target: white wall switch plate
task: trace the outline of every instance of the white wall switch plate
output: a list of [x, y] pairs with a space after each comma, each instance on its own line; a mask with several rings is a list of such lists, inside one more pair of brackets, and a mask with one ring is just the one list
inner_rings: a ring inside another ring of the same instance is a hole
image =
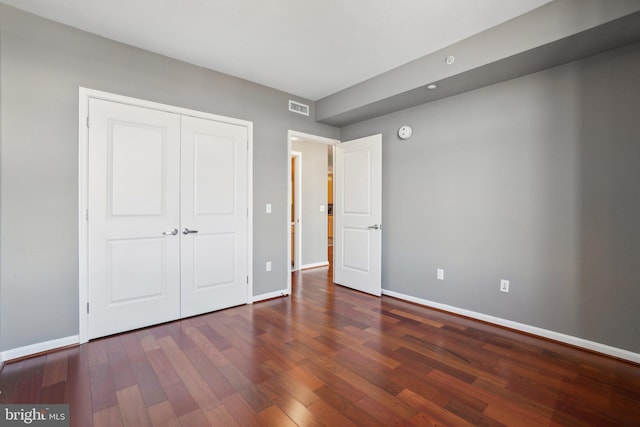
[[265, 266], [265, 270], [268, 272], [270, 272], [272, 268], [272, 263], [271, 261], [267, 261]]
[[500, 285], [500, 291], [503, 292], [508, 293], [509, 291], [509, 281], [507, 280], [501, 280]]
[[322, 205], [320, 207], [320, 212], [325, 212], [325, 207], [326, 206]]
[[265, 210], [267, 214], [270, 214], [272, 211], [272, 205], [269, 203], [267, 203], [265, 207]]
[[437, 269], [437, 279], [440, 280], [444, 280], [444, 270], [442, 269]]

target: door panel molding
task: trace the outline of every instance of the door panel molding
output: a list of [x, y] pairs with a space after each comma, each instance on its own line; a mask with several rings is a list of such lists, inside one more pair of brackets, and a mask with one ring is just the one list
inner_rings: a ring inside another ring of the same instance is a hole
[[89, 104], [91, 99], [95, 99], [114, 102], [126, 105], [160, 111], [236, 125], [246, 129], [247, 145], [246, 185], [247, 191], [246, 198], [247, 213], [246, 238], [247, 252], [246, 256], [248, 281], [246, 303], [250, 303], [253, 292], [253, 186], [253, 122], [232, 118], [154, 102], [86, 88], [80, 86], [79, 93], [78, 138], [78, 196], [79, 290], [79, 332], [78, 339], [80, 343], [87, 342], [89, 337], [89, 292], [88, 267], [89, 229], [88, 225], [89, 205], [89, 155]]

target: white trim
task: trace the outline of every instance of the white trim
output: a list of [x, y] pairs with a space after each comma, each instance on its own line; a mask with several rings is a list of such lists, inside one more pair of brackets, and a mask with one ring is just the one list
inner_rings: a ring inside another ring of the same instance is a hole
[[320, 267], [330, 266], [328, 261], [322, 261], [324, 262], [320, 262], [302, 265], [300, 269], [302, 270]]
[[79, 335], [69, 336], [70, 337], [61, 338], [39, 343], [29, 345], [4, 351], [0, 353], [0, 360], [5, 361], [9, 361], [13, 359], [19, 358], [39, 353], [54, 350], [58, 348], [79, 344]]
[[247, 132], [248, 145], [247, 184], [247, 236], [247, 279], [248, 283], [247, 290], [247, 304], [251, 304], [253, 301], [253, 123], [248, 121]]
[[291, 162], [290, 160], [292, 152], [292, 138], [295, 137], [301, 139], [328, 145], [336, 145], [340, 143], [340, 140], [320, 136], [297, 131], [289, 129], [287, 137], [288, 142], [287, 155], [287, 196], [288, 200], [287, 211], [287, 223], [286, 227], [287, 233], [287, 266], [286, 271], [290, 272], [287, 275], [287, 288], [286, 292], [288, 295], [292, 293], [291, 273], [290, 275], [291, 249], [290, 239], [291, 211], [289, 208], [291, 204]]
[[603, 344], [561, 333], [525, 324], [452, 306], [431, 301], [383, 289], [381, 294], [421, 305], [434, 308], [490, 323], [563, 343], [633, 362], [640, 363], [640, 354]]
[[287, 296], [291, 294], [285, 289], [282, 290], [268, 293], [267, 293], [255, 296], [254, 296], [252, 301], [253, 303], [275, 298]]
[[86, 219], [86, 213], [88, 206], [88, 137], [87, 118], [89, 114], [89, 99], [98, 99], [188, 116], [232, 124], [247, 128], [248, 149], [247, 180], [247, 205], [248, 209], [247, 244], [247, 273], [248, 277], [247, 296], [247, 304], [252, 303], [253, 287], [253, 122], [149, 101], [86, 88], [79, 86], [78, 147], [78, 194], [79, 246], [79, 332], [78, 339], [80, 343], [88, 342], [88, 317], [87, 313], [88, 293], [88, 225]]
[[[301, 269], [302, 251], [302, 181], [303, 161], [302, 152], [292, 151], [290, 158], [296, 158], [295, 169], [295, 186], [296, 190], [295, 205], [294, 211], [297, 213], [297, 218], [298, 222], [293, 225], [295, 230], [294, 237], [295, 241], [292, 255], [294, 260], [294, 264], [290, 271], [296, 271]], [[292, 195], [293, 191], [289, 191], [289, 208], [292, 204]], [[292, 222], [296, 221], [293, 217], [291, 221]], [[291, 250], [291, 245], [289, 241], [290, 252]]]

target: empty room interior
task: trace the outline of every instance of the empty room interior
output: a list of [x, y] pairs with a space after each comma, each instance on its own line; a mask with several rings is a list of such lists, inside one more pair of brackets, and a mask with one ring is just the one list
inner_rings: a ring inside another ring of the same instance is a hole
[[556, 426], [640, 426], [640, 0], [469, 0], [187, 1], [0, 0], [0, 425], [22, 425], [29, 413], [55, 415], [71, 426], [425, 425]]

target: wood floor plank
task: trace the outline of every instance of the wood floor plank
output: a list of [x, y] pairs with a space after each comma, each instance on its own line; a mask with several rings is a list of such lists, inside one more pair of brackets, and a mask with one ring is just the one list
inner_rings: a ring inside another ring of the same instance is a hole
[[[308, 407], [299, 401], [299, 396], [295, 396], [283, 389], [277, 384], [270, 383], [262, 383], [258, 386], [271, 400], [275, 404], [280, 408], [297, 424], [303, 426], [318, 426], [325, 425], [322, 420], [316, 417], [308, 408]], [[319, 401], [319, 397], [315, 396], [314, 403]], [[309, 406], [313, 406], [312, 402]]]
[[318, 397], [313, 390], [306, 386], [305, 384], [298, 381], [294, 378], [290, 376], [284, 371], [280, 374], [272, 376], [272, 383], [276, 384], [291, 395], [294, 396], [301, 403], [305, 406], [309, 406], [318, 399]]
[[142, 346], [140, 339], [137, 333], [132, 333], [128, 334], [121, 334], [121, 341], [129, 361], [129, 364], [132, 365], [146, 360], [145, 350]]
[[506, 393], [496, 394], [486, 389], [490, 387], [497, 392], [499, 388], [490, 383], [486, 383], [480, 380], [473, 385], [451, 376], [439, 370], [433, 370], [428, 375], [429, 377], [438, 380], [443, 387], [455, 389], [484, 401], [487, 405], [483, 413], [493, 419], [506, 425], [510, 425], [518, 419], [522, 420], [523, 425], [540, 425], [545, 423], [545, 418], [549, 416], [542, 413], [542, 407], [528, 409], [519, 405], [510, 398], [513, 398]]
[[314, 392], [321, 398], [321, 400], [339, 412], [346, 418], [358, 425], [375, 426], [384, 427], [383, 421], [375, 418], [370, 414], [361, 408], [356, 401], [352, 400], [351, 396], [346, 396], [327, 386], [323, 386]]
[[84, 344], [74, 349], [70, 349], [65, 352], [68, 356], [67, 371], [67, 379], [64, 399], [64, 403], [68, 403], [73, 402], [73, 410], [70, 409], [70, 424], [76, 426], [84, 426], [91, 427], [93, 424], [93, 409], [90, 390], [91, 390], [91, 384], [89, 366], [89, 360], [87, 348], [88, 344]]
[[417, 414], [413, 419], [414, 423], [416, 419], [427, 420], [430, 424], [439, 425], [454, 427], [472, 427], [473, 425], [464, 419], [448, 411], [444, 408], [428, 399], [426, 399], [410, 390], [406, 389], [401, 392], [398, 396], [398, 398], [417, 410]]
[[221, 405], [215, 408], [210, 408], [204, 411], [206, 417], [211, 427], [242, 427], [232, 416], [224, 405]]
[[124, 389], [136, 384], [136, 379], [131, 367], [129, 359], [126, 353], [123, 349], [118, 349], [120, 350], [110, 351], [107, 355], [109, 371], [113, 381], [116, 390]]
[[182, 382], [176, 382], [178, 383], [163, 387], [164, 390], [176, 416], [180, 417], [180, 416], [198, 409], [199, 405], [186, 387]]
[[146, 352], [147, 357], [161, 385], [165, 387], [181, 382], [180, 376], [179, 376], [174, 367], [166, 356], [162, 349], [159, 347], [150, 351]]
[[105, 362], [104, 364], [92, 366], [90, 368], [90, 389], [93, 411], [97, 412], [117, 405], [116, 390], [108, 365]]
[[222, 401], [223, 405], [236, 421], [240, 425], [244, 427], [257, 427], [262, 425], [262, 419], [239, 394], [235, 394], [226, 398]]
[[403, 388], [398, 381], [394, 381], [394, 370], [390, 369], [385, 366], [378, 363], [356, 351], [353, 349], [349, 348], [343, 350], [335, 355], [335, 359], [343, 366], [356, 373], [377, 387], [384, 390], [392, 395], [397, 395]]
[[46, 364], [44, 368], [43, 376], [42, 387], [46, 387], [55, 384], [66, 381], [67, 377], [67, 366], [68, 358], [66, 352], [57, 352], [46, 355]]
[[172, 407], [170, 401], [164, 401], [151, 406], [147, 407], [147, 411], [149, 418], [151, 422], [154, 427], [181, 427], [181, 424]]
[[121, 415], [119, 406], [115, 405], [101, 410], [94, 413], [93, 419], [93, 423], [94, 427], [124, 427]]
[[210, 425], [209, 421], [201, 409], [196, 410], [183, 415], [179, 419], [181, 426], [196, 427], [209, 427]]
[[409, 406], [398, 400], [396, 396], [379, 387], [348, 369], [342, 369], [335, 374], [365, 394], [358, 402], [359, 406], [364, 406], [380, 408], [385, 408], [384, 411], [395, 417], [408, 420], [415, 415], [415, 411]]
[[191, 327], [186, 328], [185, 331], [201, 352], [216, 366], [222, 366], [230, 363], [224, 354], [221, 353], [221, 349], [215, 345], [215, 343], [211, 342], [209, 338], [202, 333], [202, 330], [211, 330], [208, 326], [204, 325], [199, 328]]
[[169, 360], [189, 392], [200, 407], [205, 409], [209, 407], [217, 406], [218, 400], [213, 392], [191, 363], [181, 347], [175, 342], [173, 336], [168, 336], [157, 340], [160, 346]]
[[319, 400], [309, 407], [310, 412], [314, 414], [319, 419], [323, 421], [323, 425], [339, 427], [356, 427], [362, 424], [353, 422], [343, 415], [329, 403], [323, 400]]
[[132, 365], [132, 370], [146, 406], [150, 407], [167, 400], [166, 394], [150, 362], [146, 358]]
[[148, 425], [173, 427], [274, 425], [327, 426], [540, 426], [568, 427], [635, 426], [640, 418], [640, 366], [388, 297], [378, 298], [332, 284], [330, 267], [292, 273], [292, 295], [95, 340], [79, 346], [4, 364], [0, 374], [0, 403], [69, 403], [72, 427]]
[[66, 382], [57, 382], [57, 383], [41, 388], [39, 400], [53, 404], [61, 404], [65, 403], [66, 387], [67, 386]]
[[139, 389], [137, 385], [134, 385], [117, 391], [117, 398], [124, 427], [151, 427], [152, 424], [147, 412], [145, 404]]
[[156, 341], [155, 336], [147, 329], [138, 332], [137, 334], [139, 341], [140, 339], [140, 344], [143, 349], [145, 353], [160, 348]]
[[192, 364], [208, 385], [216, 396], [220, 400], [237, 392], [238, 390], [233, 386], [213, 363], [208, 359], [204, 353], [195, 348], [192, 348], [185, 351], [185, 353]]
[[260, 412], [260, 415], [263, 421], [264, 425], [272, 427], [297, 427], [298, 425], [282, 411], [278, 406], [273, 405]]
[[255, 385], [260, 383], [268, 379], [264, 372], [260, 369], [258, 364], [260, 360], [259, 352], [252, 348], [252, 353], [242, 353], [236, 346], [223, 351], [223, 353], [231, 362], [234, 365], [241, 371], [244, 376], [250, 380]]
[[105, 348], [102, 340], [97, 340], [90, 343], [92, 344], [87, 346], [88, 362], [90, 367], [106, 364], [107, 362], [107, 356]]

